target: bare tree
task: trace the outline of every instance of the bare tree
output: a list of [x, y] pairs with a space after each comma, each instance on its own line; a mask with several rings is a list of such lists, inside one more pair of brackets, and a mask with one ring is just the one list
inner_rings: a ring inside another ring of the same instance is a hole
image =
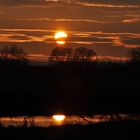
[[4, 47], [0, 50], [1, 56], [1, 58], [4, 59], [8, 59], [9, 57], [9, 48], [8, 47]]
[[130, 61], [135, 62], [140, 62], [140, 46], [139, 48], [135, 48], [130, 50], [128, 53], [129, 57], [130, 57]]
[[95, 52], [93, 50], [82, 47], [78, 47], [80, 48], [76, 48], [74, 54], [74, 60], [79, 61], [93, 61], [93, 58], [97, 58], [97, 56]]
[[76, 48], [73, 52], [73, 49], [69, 48], [56, 48], [52, 50], [50, 60], [53, 61], [87, 61], [85, 62], [89, 61], [92, 61], [96, 59], [97, 57], [96, 53], [93, 51], [93, 50], [82, 47], [78, 48]]
[[97, 55], [92, 49], [88, 49], [87, 52], [87, 59], [88, 61], [92, 61], [97, 59]]
[[53, 61], [70, 61], [72, 56], [73, 50], [70, 48], [56, 48], [52, 50], [50, 60]]
[[1, 58], [3, 61], [8, 61], [6, 62], [10, 61], [14, 62], [18, 62], [18, 64], [27, 64], [28, 63], [27, 54], [19, 47], [15, 45], [10, 46], [12, 47], [4, 47], [0, 50]]
[[27, 117], [24, 117], [23, 123], [23, 127], [28, 127], [28, 121]]

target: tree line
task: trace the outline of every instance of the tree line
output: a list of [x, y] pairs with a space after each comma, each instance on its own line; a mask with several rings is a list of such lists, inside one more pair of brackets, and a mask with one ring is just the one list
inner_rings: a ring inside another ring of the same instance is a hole
[[[50, 63], [51, 62], [73, 62], [71, 61], [80, 62], [95, 62], [93, 61], [98, 60], [98, 57], [95, 51], [94, 50], [83, 47], [81, 47], [74, 49], [67, 47], [57, 47], [52, 50], [50, 55], [48, 59]], [[0, 63], [9, 64], [22, 64], [27, 65], [29, 62], [28, 55], [23, 49], [16, 45], [12, 45], [7, 47], [2, 47], [0, 50]], [[129, 62], [140, 62], [140, 48], [132, 48], [128, 53]]]
[[[65, 48], [61, 47], [63, 48], [56, 47], [58, 48], [54, 48], [51, 53], [49, 60], [52, 61], [70, 61], [83, 62], [81, 61], [92, 62], [98, 60], [98, 56], [94, 50], [83, 47], [76, 48], [76, 49], [69, 48]], [[140, 47], [136, 48], [134, 48], [129, 50], [127, 54], [128, 60], [128, 62], [140, 62]]]
[[88, 49], [83, 47], [76, 48], [74, 51], [72, 48], [62, 48], [56, 47], [58, 48], [54, 48], [51, 53], [49, 60], [52, 61], [78, 61], [76, 62], [85, 61], [93, 61], [97, 59], [97, 55], [92, 49]]

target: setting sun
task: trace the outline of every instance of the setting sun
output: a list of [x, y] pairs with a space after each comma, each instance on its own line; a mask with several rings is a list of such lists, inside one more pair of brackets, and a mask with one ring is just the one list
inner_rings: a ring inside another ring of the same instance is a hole
[[62, 122], [65, 118], [65, 115], [54, 115], [52, 116], [54, 120], [58, 122]]
[[56, 43], [62, 45], [66, 43], [65, 39], [68, 37], [67, 33], [63, 31], [58, 31], [55, 35], [54, 37], [56, 41]]

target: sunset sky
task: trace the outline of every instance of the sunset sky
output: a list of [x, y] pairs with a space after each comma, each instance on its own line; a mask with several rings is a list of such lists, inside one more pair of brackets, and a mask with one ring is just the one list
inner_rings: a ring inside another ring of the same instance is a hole
[[0, 47], [7, 45], [13, 44], [17, 44], [19, 47], [23, 47], [25, 51], [38, 59], [45, 57], [45, 55], [50, 55], [51, 50], [57, 46], [54, 39], [54, 35], [58, 30], [62, 30], [67, 32], [69, 36], [67, 42], [66, 47], [76, 48], [81, 46], [89, 48], [95, 50], [98, 56], [107, 57], [112, 57], [118, 58], [127, 56], [127, 52], [131, 49], [136, 47], [140, 47], [140, 0], [0, 0]]

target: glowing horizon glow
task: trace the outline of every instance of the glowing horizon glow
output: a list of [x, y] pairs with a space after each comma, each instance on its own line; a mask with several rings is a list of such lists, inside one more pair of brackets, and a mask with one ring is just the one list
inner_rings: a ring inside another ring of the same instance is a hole
[[53, 115], [52, 118], [57, 122], [61, 122], [65, 119], [65, 115]]
[[66, 43], [65, 39], [68, 37], [67, 33], [63, 31], [58, 31], [54, 36], [55, 39], [57, 44], [62, 45]]

